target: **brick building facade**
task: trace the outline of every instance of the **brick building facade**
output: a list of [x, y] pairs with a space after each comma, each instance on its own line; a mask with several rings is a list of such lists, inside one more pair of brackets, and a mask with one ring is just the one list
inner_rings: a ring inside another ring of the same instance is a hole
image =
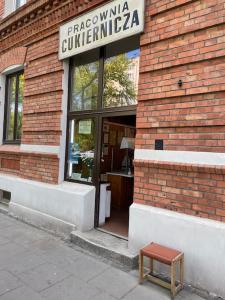
[[[145, 30], [140, 36], [140, 67], [138, 100], [136, 118], [136, 135], [134, 161], [134, 199], [130, 211], [128, 244], [131, 250], [136, 249], [152, 240], [183, 250], [186, 254], [186, 281], [194, 286], [225, 296], [224, 274], [224, 262], [209, 261], [211, 256], [223, 259], [225, 243], [225, 79], [225, 0], [145, 0]], [[69, 94], [68, 83], [70, 79], [69, 59], [59, 60], [59, 29], [61, 25], [108, 2], [101, 0], [68, 0], [64, 1], [52, 0], [31, 0], [6, 16], [4, 12], [4, 1], [0, 0], [0, 186], [0, 190], [11, 192], [10, 213], [36, 225], [69, 232], [74, 228], [85, 231], [93, 228], [96, 211], [95, 198], [96, 186], [70, 182], [65, 179], [65, 167], [67, 142], [67, 106]], [[24, 89], [22, 134], [20, 144], [4, 143], [4, 107], [6, 91], [5, 84], [8, 75], [19, 70], [24, 70], [25, 83]], [[163, 150], [156, 150], [157, 141], [163, 144]], [[206, 275], [209, 271], [215, 270], [214, 274]], [[205, 248], [204, 253], [199, 253], [201, 247]]]

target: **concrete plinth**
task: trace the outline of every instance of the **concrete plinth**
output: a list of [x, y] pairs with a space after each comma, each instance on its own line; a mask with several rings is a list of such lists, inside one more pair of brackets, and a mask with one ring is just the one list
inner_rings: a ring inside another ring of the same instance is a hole
[[225, 224], [220, 222], [200, 218], [186, 215], [161, 209], [138, 204], [132, 204], [130, 211], [129, 242], [129, 248], [134, 251], [139, 249], [151, 242], [155, 242], [184, 252], [185, 256], [185, 282], [198, 289], [202, 289], [225, 298], [225, 264], [224, 260], [225, 248]]
[[56, 232], [58, 234], [69, 235], [72, 230], [79, 229], [81, 232], [91, 230], [94, 226], [95, 194], [95, 187], [74, 183], [64, 182], [59, 185], [46, 184], [29, 180], [26, 180], [11, 176], [0, 175], [0, 189], [11, 192], [11, 200], [9, 206], [9, 214], [21, 219], [36, 226]]

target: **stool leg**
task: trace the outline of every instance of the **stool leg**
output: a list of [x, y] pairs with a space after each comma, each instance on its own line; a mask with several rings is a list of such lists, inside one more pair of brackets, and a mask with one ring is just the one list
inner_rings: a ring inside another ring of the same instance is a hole
[[180, 282], [182, 289], [184, 285], [184, 257], [183, 255], [180, 261]]
[[149, 264], [150, 274], [153, 274], [154, 268], [154, 261], [151, 257], [149, 260], [150, 266]]
[[139, 283], [141, 284], [143, 283], [144, 275], [144, 261], [143, 254], [140, 253], [139, 258]]
[[171, 299], [174, 299], [176, 292], [176, 264], [174, 261], [171, 266]]

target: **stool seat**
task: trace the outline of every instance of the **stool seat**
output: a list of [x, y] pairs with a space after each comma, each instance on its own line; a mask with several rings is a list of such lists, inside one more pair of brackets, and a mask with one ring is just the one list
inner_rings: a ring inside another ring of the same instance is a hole
[[165, 247], [156, 243], [152, 243], [142, 249], [141, 252], [144, 256], [152, 258], [167, 265], [171, 265], [173, 261], [177, 260], [178, 257], [182, 255], [182, 252], [175, 250], [171, 248]]
[[[177, 250], [160, 245], [156, 243], [152, 243], [140, 250], [139, 263], [139, 280], [140, 284], [143, 283], [144, 279], [147, 279], [152, 282], [170, 290], [171, 292], [171, 299], [173, 299], [182, 288], [183, 290], [184, 282], [184, 253]], [[170, 265], [170, 272], [171, 278], [170, 282], [161, 277], [156, 273], [154, 271], [154, 261], [157, 261], [166, 265]], [[146, 272], [145, 274], [144, 261], [145, 256], [149, 261], [149, 266], [147, 274]], [[177, 282], [177, 271], [178, 263], [180, 268], [180, 281]]]

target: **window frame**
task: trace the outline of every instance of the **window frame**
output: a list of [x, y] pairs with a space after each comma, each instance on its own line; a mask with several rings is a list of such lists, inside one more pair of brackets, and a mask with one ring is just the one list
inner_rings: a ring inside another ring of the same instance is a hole
[[3, 17], [4, 18], [5, 18], [9, 15], [13, 13], [17, 10], [24, 6], [26, 3], [27, 5], [27, 0], [25, 0], [25, 3], [21, 4], [17, 1], [19, 0], [8, 0], [11, 2], [7, 2], [7, 0], [5, 0], [4, 10]]
[[[98, 160], [97, 155], [98, 139], [98, 135], [100, 128], [99, 120], [97, 115], [95, 114], [89, 114], [88, 112], [88, 114], [72, 116], [68, 118], [67, 129], [67, 136], [66, 153], [65, 157], [66, 157], [65, 161], [64, 176], [65, 181], [78, 183], [91, 186], [97, 185], [96, 184], [97, 171], [96, 173], [97, 168], [96, 168]], [[91, 182], [74, 179], [68, 177], [68, 166], [69, 150], [69, 146], [70, 132], [69, 127], [70, 129], [70, 122], [74, 120], [76, 122], [81, 120], [85, 120], [88, 119], [93, 119], [95, 122], [95, 126], [96, 126], [94, 135], [95, 139], [95, 143], [94, 158], [93, 163], [94, 161], [93, 173], [92, 180]]]
[[25, 0], [25, 3], [21, 4], [20, 5], [20, 0], [15, 0], [15, 10], [19, 9], [21, 7], [27, 3], [27, 1]]
[[[19, 94], [19, 77], [24, 74], [24, 70], [20, 70], [22, 71], [15, 72], [10, 74], [6, 76], [5, 91], [5, 95], [4, 114], [4, 120], [3, 139], [3, 144], [17, 144], [17, 145], [21, 144], [21, 139], [16, 139], [16, 134], [18, 123], [17, 117], [18, 115]], [[16, 84], [15, 103], [15, 109], [14, 113], [15, 113], [14, 119], [13, 136], [13, 140], [8, 140], [7, 137], [7, 123], [9, 98], [9, 89], [8, 91], [9, 86], [9, 82], [10, 78], [14, 78], [12, 77], [16, 77]]]
[[[119, 42], [104, 46], [100, 48], [95, 49], [85, 53], [82, 53], [74, 57], [70, 58], [69, 67], [68, 94], [67, 117], [66, 149], [64, 171], [64, 180], [70, 182], [94, 186], [98, 187], [98, 183], [100, 182], [100, 178], [98, 176], [100, 172], [101, 146], [101, 140], [102, 120], [106, 117], [115, 116], [132, 115], [136, 114], [137, 104], [125, 106], [109, 107], [104, 107], [103, 103], [104, 91], [104, 73], [105, 61], [107, 57], [107, 47], [111, 47], [113, 45], [115, 49]], [[68, 177], [68, 168], [69, 144], [70, 136], [69, 125], [71, 120], [79, 120], [87, 118], [96, 118], [96, 146], [94, 160], [94, 164], [95, 166], [92, 181], [92, 183], [88, 182], [72, 179]], [[91, 57], [95, 56], [94, 51], [98, 51], [99, 70], [98, 79], [98, 89], [97, 104], [96, 109], [91, 110], [73, 111], [71, 110], [72, 98], [73, 74], [74, 68], [82, 64], [79, 58], [83, 56], [88, 55], [87, 63], [93, 62]], [[128, 49], [126, 49], [127, 44], [125, 42], [125, 49], [120, 50], [117, 55], [121, 54], [126, 53], [126, 50], [131, 51], [137, 49], [135, 46], [133, 47], [128, 46]], [[140, 35], [132, 38], [138, 38], [135, 44], [139, 41], [139, 49], [140, 47]], [[128, 42], [132, 37], [123, 40]]]
[[[71, 108], [72, 93], [73, 77], [73, 69], [82, 64], [79, 61], [79, 59], [77, 63], [77, 57], [73, 57], [70, 61], [69, 81], [68, 114], [68, 119], [74, 118], [74, 117], [82, 115], [90, 115], [107, 113], [112, 112], [118, 112], [125, 111], [136, 110], [137, 106], [137, 104], [125, 106], [105, 107], [103, 102], [104, 100], [104, 69], [106, 58], [106, 47], [108, 47], [111, 45], [108, 45], [100, 48], [98, 61], [99, 61], [98, 87], [98, 92], [96, 109], [90, 110], [86, 110], [72, 111]], [[125, 52], [123, 51], [119, 52], [118, 53], [118, 54], [122, 54]], [[84, 53], [83, 53], [77, 56], [81, 56], [85, 55], [85, 53]], [[90, 64], [92, 62], [91, 58], [90, 60]]]

